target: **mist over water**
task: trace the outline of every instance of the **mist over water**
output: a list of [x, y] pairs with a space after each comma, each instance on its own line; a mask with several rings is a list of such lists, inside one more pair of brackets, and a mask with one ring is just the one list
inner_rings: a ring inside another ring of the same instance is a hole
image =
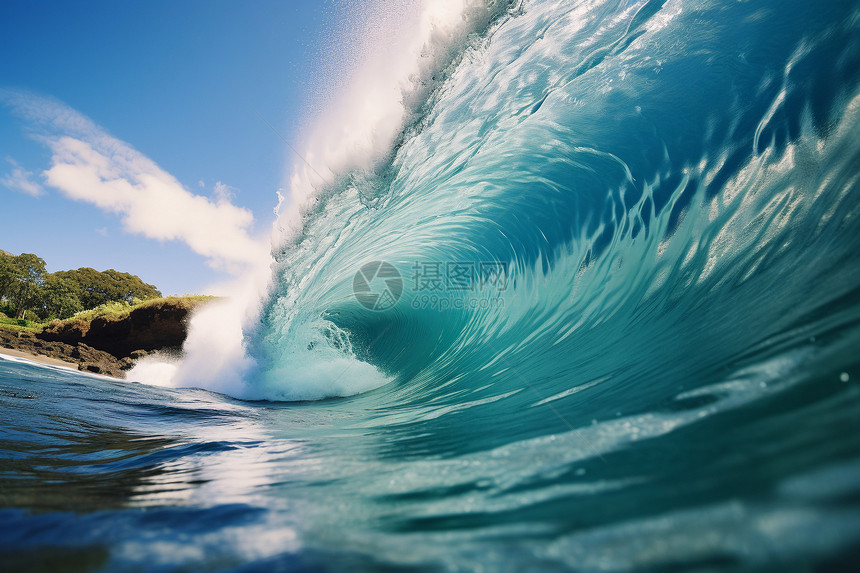
[[[342, 97], [311, 132], [291, 175], [292, 194], [273, 233], [273, 265], [249, 276], [240, 296], [195, 316], [181, 363], [141, 362], [131, 378], [169, 387], [113, 384], [50, 369], [0, 362], [3, 410], [15, 412], [2, 448], [17, 455], [17, 473], [0, 474], [11, 502], [0, 538], [33, 551], [55, 538], [106, 567], [135, 565], [149, 554], [165, 567], [327, 569], [659, 571], [848, 570], [857, 564], [860, 535], [860, 389], [860, 258], [860, 11], [853, 2], [620, 1], [431, 4], [393, 34], [371, 33]], [[13, 477], [43, 465], [82, 492], [74, 500], [56, 501], [55, 482], [31, 473], [27, 485]], [[71, 532], [55, 512], [82, 511], [77, 520], [112, 528], [102, 535]], [[102, 502], [87, 487], [112, 472], [123, 479]], [[22, 408], [27, 379], [40, 381], [35, 407]], [[80, 453], [68, 442], [109, 444], [110, 451]], [[85, 405], [102, 399], [110, 415], [99, 420]], [[31, 453], [33, 444], [54, 448], [62, 455]], [[58, 462], [70, 455], [74, 471]]]

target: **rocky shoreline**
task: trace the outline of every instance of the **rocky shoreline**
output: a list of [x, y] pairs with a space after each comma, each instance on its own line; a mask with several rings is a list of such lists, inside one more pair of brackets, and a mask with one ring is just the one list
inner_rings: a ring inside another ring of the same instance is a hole
[[153, 353], [179, 353], [187, 333], [187, 320], [191, 312], [201, 302], [180, 299], [165, 301], [132, 310], [126, 317], [112, 320], [99, 317], [89, 321], [74, 321], [48, 326], [40, 333], [0, 331], [0, 347], [6, 348], [29, 355], [59, 360], [76, 365], [79, 370], [124, 379], [127, 371], [133, 367], [136, 360]]
[[49, 342], [42, 340], [35, 334], [27, 332], [17, 332], [0, 331], [0, 346], [33, 356], [34, 358], [43, 357], [56, 359], [65, 362], [76, 364], [79, 370], [105, 375], [117, 378], [124, 378], [127, 370], [131, 369], [135, 358], [129, 357], [119, 358], [107, 352], [93, 348], [82, 342], [73, 345], [60, 342]]

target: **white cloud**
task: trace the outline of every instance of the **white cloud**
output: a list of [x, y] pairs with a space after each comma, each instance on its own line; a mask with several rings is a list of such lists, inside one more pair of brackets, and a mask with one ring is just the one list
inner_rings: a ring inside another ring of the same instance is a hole
[[215, 185], [213, 191], [213, 195], [219, 204], [223, 202], [229, 202], [235, 197], [234, 188], [219, 181]]
[[43, 187], [37, 182], [32, 179], [33, 173], [24, 169], [11, 157], [7, 157], [6, 161], [12, 165], [12, 171], [0, 179], [0, 184], [11, 190], [24, 193], [34, 197], [38, 196], [44, 193]]
[[26, 93], [0, 90], [0, 98], [12, 107], [17, 114], [31, 121], [38, 130], [36, 137], [52, 150], [51, 167], [44, 172], [46, 184], [57, 189], [70, 198], [91, 203], [105, 211], [119, 215], [126, 231], [159, 240], [175, 240], [184, 242], [193, 250], [206, 258], [212, 268], [240, 274], [249, 265], [265, 265], [269, 259], [268, 241], [252, 237], [253, 215], [249, 210], [235, 206], [230, 202], [229, 187], [220, 195], [216, 189], [216, 201], [190, 192], [175, 178], [128, 144], [113, 137], [89, 119], [60, 102]]

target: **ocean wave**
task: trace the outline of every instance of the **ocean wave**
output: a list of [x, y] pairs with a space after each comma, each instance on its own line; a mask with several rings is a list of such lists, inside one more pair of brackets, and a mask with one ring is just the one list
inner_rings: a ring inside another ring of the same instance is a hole
[[[528, 3], [495, 19], [481, 42], [466, 43], [418, 120], [401, 133], [380, 167], [344, 171], [306, 213], [300, 239], [280, 246], [272, 294], [248, 343], [255, 362], [251, 395], [285, 400], [347, 395], [394, 382], [388, 394], [414, 397], [419, 387], [427, 399], [455, 389], [484, 395], [536, 388], [544, 398], [600, 377], [613, 380], [590, 390], [589, 398], [623, 387], [634, 404], [692, 374], [719, 368], [857, 285], [857, 264], [847, 264], [856, 248], [857, 74], [857, 16], [849, 4], [831, 3], [822, 11], [798, 3], [771, 10], [745, 5], [654, 1], [568, 5]], [[364, 308], [353, 290], [356, 272], [371, 261], [387, 261], [399, 271], [403, 286], [397, 304], [383, 311]], [[430, 271], [442, 275], [459, 264], [472, 269], [473, 290], [421, 287]], [[505, 269], [504, 289], [478, 289], [482, 266]], [[631, 382], [659, 371], [664, 379], [636, 389]]]

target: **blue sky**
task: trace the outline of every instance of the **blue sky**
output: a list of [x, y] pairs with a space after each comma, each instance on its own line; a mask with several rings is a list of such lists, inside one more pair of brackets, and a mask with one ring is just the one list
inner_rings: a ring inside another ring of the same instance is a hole
[[[306, 2], [146, 1], [58, 2], [3, 0], [0, 13], [0, 248], [15, 253], [34, 252], [46, 259], [50, 271], [87, 266], [131, 272], [158, 286], [165, 294], [197, 292], [227, 276], [207, 265], [220, 256], [201, 254], [206, 248], [191, 249], [187, 241], [163, 239], [172, 231], [153, 237], [134, 231], [134, 208], [97, 206], [93, 200], [76, 200], [71, 182], [52, 186], [44, 173], [69, 149], [59, 144], [56, 116], [88, 118], [92, 124], [74, 136], [107, 154], [122, 142], [161, 169], [190, 194], [209, 197], [212, 209], [220, 209], [219, 196], [252, 213], [254, 221], [244, 229], [251, 235], [267, 234], [274, 218], [273, 209], [292, 160], [289, 149], [256, 114], [261, 115], [295, 146], [317, 89], [321, 86], [320, 68], [339, 16], [337, 6]], [[30, 109], [56, 107], [45, 119], [40, 112], [21, 113], [22, 105]]]

